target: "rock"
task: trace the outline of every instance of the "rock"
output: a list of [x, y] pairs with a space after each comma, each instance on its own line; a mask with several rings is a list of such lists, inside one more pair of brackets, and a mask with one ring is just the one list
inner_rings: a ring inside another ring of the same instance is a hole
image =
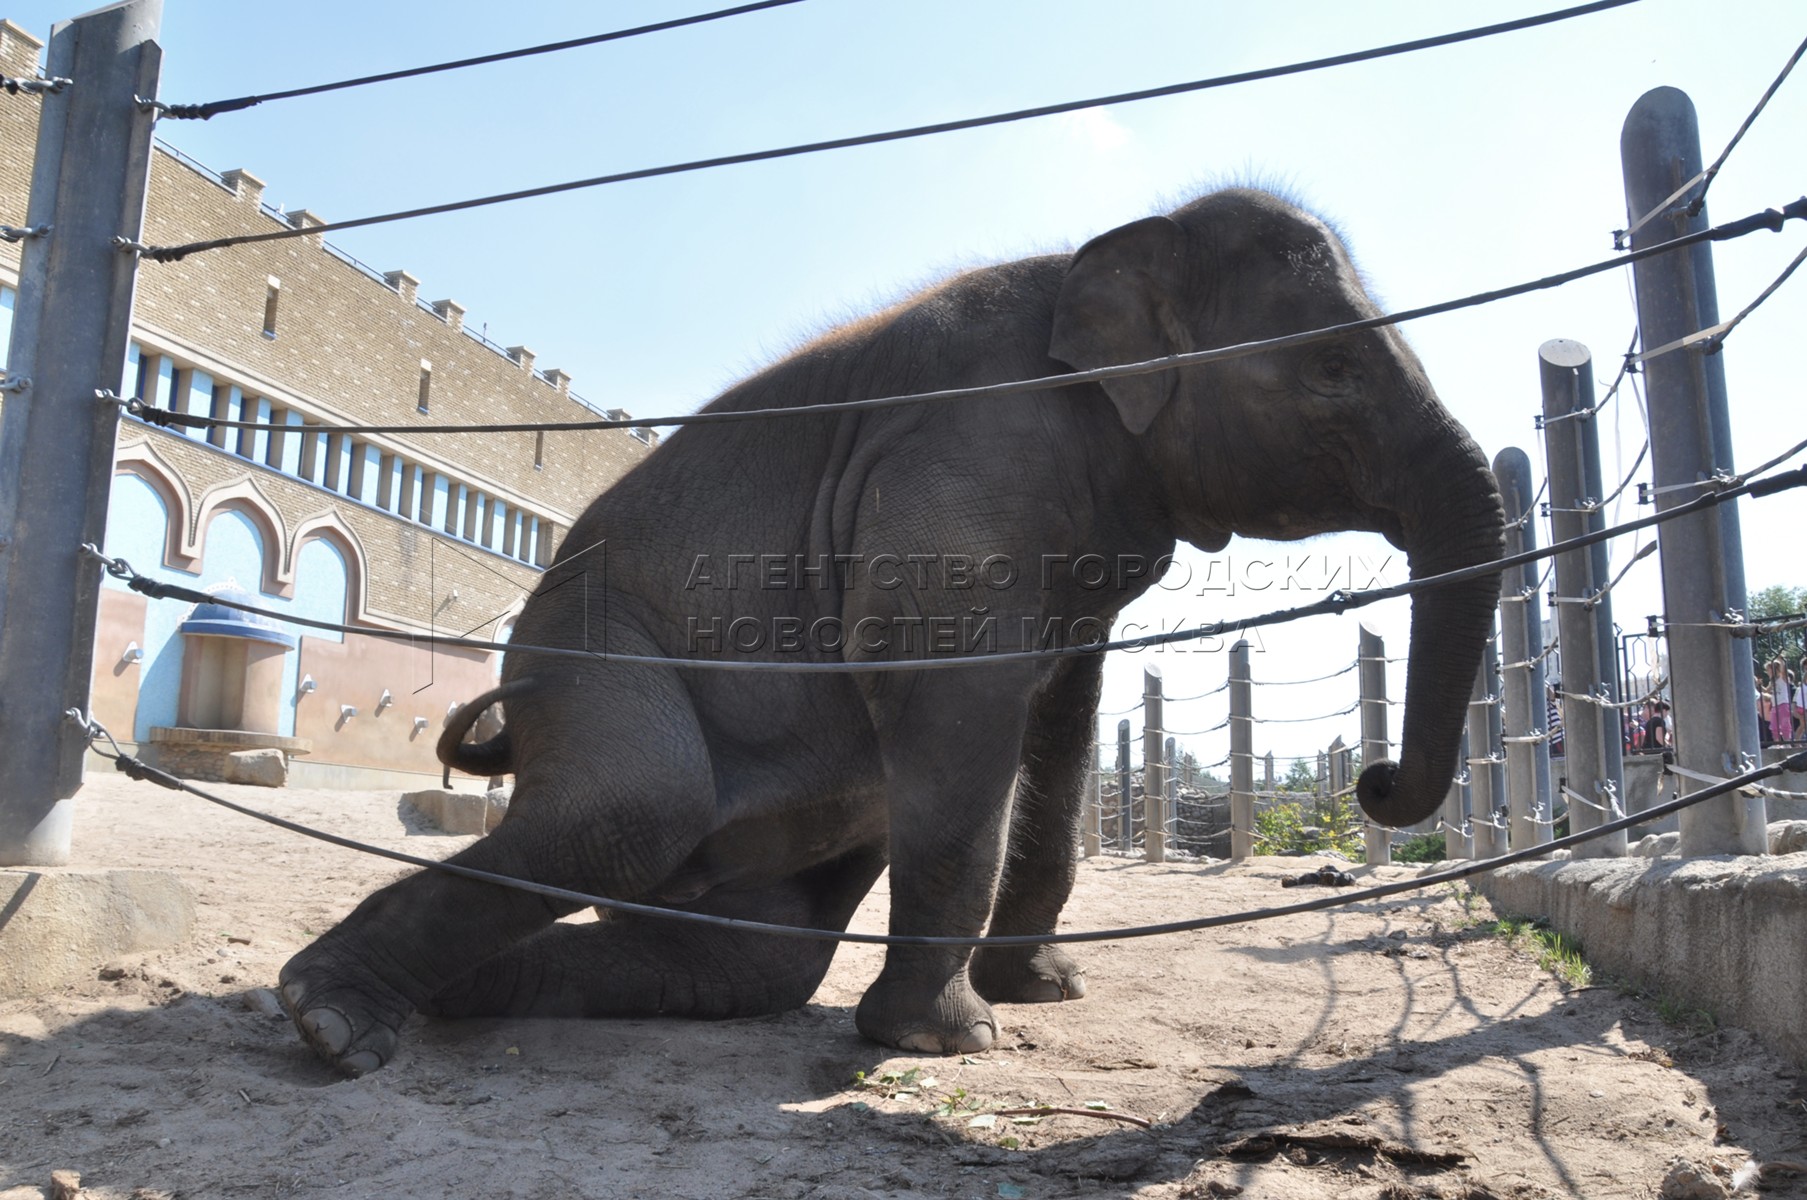
[[1767, 828], [1769, 854], [1774, 855], [1788, 854], [1807, 851], [1807, 820], [1772, 821]]
[[49, 1200], [79, 1200], [81, 1176], [79, 1172], [70, 1170], [58, 1170], [51, 1173], [49, 1195]]
[[513, 784], [488, 790], [486, 797], [485, 832], [493, 831], [507, 813], [512, 795]]
[[486, 794], [455, 792], [438, 789], [430, 789], [406, 794], [402, 798], [404, 803], [413, 807], [424, 821], [447, 834], [482, 834], [493, 827], [488, 815], [492, 807]]
[[1709, 1168], [1682, 1158], [1675, 1158], [1671, 1163], [1662, 1183], [1659, 1193], [1661, 1200], [1726, 1200], [1730, 1195], [1729, 1189]]
[[230, 752], [225, 773], [227, 782], [268, 787], [285, 787], [288, 779], [288, 756], [280, 749], [266, 748]]
[[1634, 856], [1653, 858], [1675, 855], [1679, 853], [1680, 832], [1672, 831], [1664, 833], [1648, 835], [1637, 842], [1631, 851]]
[[271, 1018], [281, 1018], [286, 1015], [279, 1000], [273, 990], [266, 988], [253, 988], [242, 994], [242, 1001], [246, 1009], [256, 1014]]
[[421, 791], [404, 793], [401, 798], [402, 805], [412, 809], [423, 822], [435, 828], [440, 828], [443, 811], [443, 799], [448, 793], [440, 789], [429, 789]]

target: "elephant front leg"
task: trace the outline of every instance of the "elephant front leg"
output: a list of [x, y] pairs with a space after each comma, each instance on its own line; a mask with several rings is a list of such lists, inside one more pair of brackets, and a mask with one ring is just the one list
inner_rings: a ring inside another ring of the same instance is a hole
[[[1052, 934], [1076, 879], [1076, 852], [1085, 787], [1094, 752], [1094, 736], [1103, 665], [1103, 657], [1094, 656], [1076, 661], [1036, 702], [1024, 740], [1021, 773], [1010, 827], [1007, 863], [988, 931], [996, 936]], [[984, 947], [976, 951], [969, 970], [975, 988], [987, 1001], [1019, 1003], [1050, 1002], [1083, 998], [1087, 991], [1084, 971], [1072, 957], [1055, 945], [1030, 945], [1018, 947]]]
[[[557, 924], [488, 959], [432, 997], [421, 1010], [435, 1017], [593, 1017], [660, 1015], [715, 1019], [782, 1013], [807, 1003], [834, 958], [835, 944], [628, 914], [611, 914], [599, 923]], [[882, 844], [860, 848], [773, 885], [742, 891], [716, 890], [683, 907], [685, 911], [784, 925], [843, 930], [885, 865]]]
[[[1014, 794], [1026, 705], [1015, 697], [956, 685], [944, 675], [909, 692], [906, 714], [889, 726], [881, 722], [890, 799], [891, 899], [890, 932], [897, 935], [975, 936], [982, 933], [990, 915], [1004, 854], [1006, 829]], [[891, 946], [881, 973], [864, 995], [855, 1013], [858, 1030], [872, 1040], [907, 1050], [948, 1054], [980, 1052], [994, 1043], [999, 1028], [989, 1005], [973, 988], [968, 972], [970, 949], [931, 946]]]
[[[547, 925], [576, 906], [557, 907], [545, 898], [428, 870], [390, 885], [370, 895], [340, 924], [289, 960], [280, 973], [278, 995], [305, 1041], [324, 1059], [347, 1075], [360, 1076], [381, 1067], [397, 1051], [402, 1024], [448, 979], [468, 970], [470, 963]], [[518, 873], [518, 863], [496, 852], [498, 842], [488, 841], [474, 845], [450, 861], [499, 873]]]

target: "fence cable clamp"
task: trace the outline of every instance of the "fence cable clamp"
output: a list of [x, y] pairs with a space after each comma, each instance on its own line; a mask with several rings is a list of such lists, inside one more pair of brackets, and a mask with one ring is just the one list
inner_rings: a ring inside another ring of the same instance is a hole
[[22, 92], [30, 94], [60, 93], [72, 84], [72, 79], [53, 76], [40, 79], [20, 79], [0, 74], [0, 89], [10, 94], [18, 94]]
[[217, 113], [251, 106], [256, 100], [240, 104], [174, 104], [135, 96], [134, 100], [141, 112], [154, 113], [158, 119], [207, 120]]
[[159, 408], [138, 397], [123, 399], [109, 394], [102, 399], [109, 399], [121, 405], [125, 414], [160, 427], [196, 427], [207, 420], [192, 415]]
[[109, 558], [93, 543], [82, 543], [81, 551], [99, 560], [109, 575], [114, 578], [124, 580], [135, 578], [137, 574], [127, 561], [122, 558]]
[[53, 226], [47, 223], [36, 226], [15, 227], [7, 225], [0, 225], [0, 241], [11, 243], [17, 243], [23, 240], [46, 237], [52, 230]]
[[136, 256], [142, 256], [152, 249], [149, 245], [116, 234], [111, 240], [111, 244], [121, 251], [130, 253]]
[[0, 393], [24, 393], [31, 385], [30, 378], [23, 376], [8, 374], [0, 377]]

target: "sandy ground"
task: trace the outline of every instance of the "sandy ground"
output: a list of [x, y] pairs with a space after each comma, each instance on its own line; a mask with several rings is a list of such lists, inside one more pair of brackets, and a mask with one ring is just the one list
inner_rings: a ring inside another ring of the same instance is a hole
[[[0, 1200], [40, 1196], [55, 1169], [80, 1171], [85, 1195], [433, 1197], [980, 1197], [1257, 1197], [1468, 1198], [1714, 1196], [1758, 1162], [1761, 1194], [1806, 1196], [1807, 1105], [1798, 1073], [1741, 1031], [1666, 1024], [1652, 1003], [1605, 984], [1573, 990], [1485, 929], [1486, 904], [1449, 887], [1341, 910], [1195, 934], [1083, 948], [1091, 995], [1076, 1004], [1000, 1007], [1003, 1036], [992, 1052], [955, 1059], [892, 1055], [856, 1035], [850, 1014], [880, 952], [846, 946], [811, 1005], [783, 1016], [709, 1024], [671, 1020], [411, 1022], [395, 1062], [364, 1080], [339, 1080], [305, 1049], [265, 993], [283, 960], [398, 869], [145, 784], [97, 775], [84, 794], [76, 838], [81, 865], [155, 866], [177, 871], [197, 893], [201, 921], [192, 944], [107, 965], [56, 993], [0, 1006]], [[1299, 898], [1278, 883], [1315, 860], [1264, 859], [1251, 866], [1087, 862], [1066, 917], [1074, 930], [1251, 908]], [[415, 853], [450, 854], [469, 840], [409, 827], [393, 795], [220, 787], [239, 801]], [[883, 929], [883, 880], [856, 925]], [[1680, 1158], [1699, 1168], [1694, 1191], [1664, 1180]], [[1006, 1114], [1035, 1104], [1080, 1110], [1036, 1119]], [[1102, 1115], [1099, 1108], [1149, 1121], [1147, 1129]]]

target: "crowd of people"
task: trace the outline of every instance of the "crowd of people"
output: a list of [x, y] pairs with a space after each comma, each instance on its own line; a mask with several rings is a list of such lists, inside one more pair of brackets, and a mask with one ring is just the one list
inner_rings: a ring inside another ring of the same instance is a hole
[[1763, 746], [1807, 740], [1807, 707], [1803, 701], [1802, 679], [1807, 677], [1807, 655], [1799, 662], [1799, 671], [1788, 667], [1780, 657], [1773, 659], [1755, 676], [1760, 722], [1760, 732]]
[[[1789, 668], [1782, 658], [1774, 658], [1754, 678], [1757, 697], [1762, 745], [1807, 742], [1807, 687], [1801, 682], [1807, 678], [1807, 656], [1803, 656], [1797, 668]], [[1645, 699], [1641, 712], [1626, 709], [1622, 717], [1623, 748], [1626, 753], [1660, 753], [1673, 756], [1674, 726], [1670, 703], [1660, 698]], [[1551, 685], [1547, 697], [1547, 728], [1551, 754], [1560, 758], [1565, 751], [1561, 699], [1557, 688]]]

